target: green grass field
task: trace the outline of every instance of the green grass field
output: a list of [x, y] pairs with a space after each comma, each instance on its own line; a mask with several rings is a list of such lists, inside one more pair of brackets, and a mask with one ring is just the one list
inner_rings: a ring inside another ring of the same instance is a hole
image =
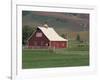
[[34, 49], [36, 50], [28, 49], [23, 49], [22, 58], [22, 68], [26, 69], [29, 68], [27, 69], [32, 68], [44, 68], [59, 67], [67, 67], [82, 66], [88, 66], [89, 64], [89, 51], [88, 47], [80, 47], [82, 48], [78, 47], [74, 47], [76, 48], [61, 49], [56, 49], [55, 51], [49, 50], [43, 49], [45, 50], [41, 49]]

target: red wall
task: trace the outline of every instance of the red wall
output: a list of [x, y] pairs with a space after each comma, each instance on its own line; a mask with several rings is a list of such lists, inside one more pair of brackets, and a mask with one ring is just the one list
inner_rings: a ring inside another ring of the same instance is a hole
[[[37, 29], [37, 30], [31, 37], [28, 41], [28, 46], [46, 46], [47, 43], [49, 43], [49, 41], [46, 36], [41, 32], [43, 31], [41, 31]], [[37, 33], [40, 32], [42, 33], [42, 37], [36, 37], [36, 33]]]
[[[68, 42], [66, 41], [49, 41], [47, 37], [43, 34], [41, 30], [37, 29], [35, 33], [32, 35], [28, 41], [28, 47], [31, 48], [35, 46], [42, 46], [40, 47], [44, 46], [42, 47], [46, 46], [49, 46], [57, 48], [67, 48], [68, 46], [67, 47]], [[42, 33], [42, 37], [36, 37], [36, 33], [37, 33], [40, 32]]]
[[51, 41], [51, 47], [60, 48], [67, 48], [68, 47], [67, 44], [69, 44], [65, 41]]

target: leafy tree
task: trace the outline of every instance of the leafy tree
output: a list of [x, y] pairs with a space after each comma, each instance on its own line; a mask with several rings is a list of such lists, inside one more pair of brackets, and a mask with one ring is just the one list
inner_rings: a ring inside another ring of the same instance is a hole
[[64, 38], [65, 38], [65, 34], [60, 35]]
[[80, 36], [81, 35], [77, 34], [76, 40], [80, 42]]
[[22, 32], [22, 44], [25, 45], [26, 45], [26, 43], [28, 39], [31, 35], [35, 29], [33, 28], [35, 27], [31, 27], [27, 25], [25, 25], [24, 27], [23, 25]]

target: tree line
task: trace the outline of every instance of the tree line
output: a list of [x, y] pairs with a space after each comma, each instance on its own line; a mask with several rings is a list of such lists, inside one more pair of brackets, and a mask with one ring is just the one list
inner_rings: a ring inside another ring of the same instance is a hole
[[26, 25], [22, 27], [22, 45], [26, 45], [27, 43], [28, 38], [30, 37], [35, 30], [35, 27], [31, 27], [31, 26]]

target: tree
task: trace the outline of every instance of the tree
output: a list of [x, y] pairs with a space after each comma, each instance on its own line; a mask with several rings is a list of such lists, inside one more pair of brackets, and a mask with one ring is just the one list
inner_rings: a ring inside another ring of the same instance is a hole
[[81, 35], [77, 34], [76, 40], [80, 42], [80, 36]]
[[31, 35], [35, 29], [33, 28], [35, 27], [31, 27], [27, 25], [25, 25], [24, 27], [23, 25], [22, 32], [22, 44], [25, 45], [26, 45], [26, 43], [28, 39]]
[[65, 34], [60, 35], [64, 38], [65, 38]]

